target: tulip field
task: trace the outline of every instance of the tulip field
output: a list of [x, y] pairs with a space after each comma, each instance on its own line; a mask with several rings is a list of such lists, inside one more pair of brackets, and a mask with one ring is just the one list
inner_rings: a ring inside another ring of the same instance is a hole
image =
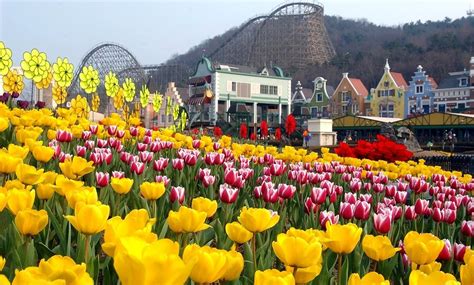
[[[474, 284], [474, 195], [474, 181], [470, 175], [426, 165], [422, 161], [378, 161], [339, 156], [324, 148], [319, 153], [287, 146], [280, 148], [232, 138], [221, 134], [212, 137], [200, 132], [188, 134], [175, 128], [149, 129], [142, 127], [137, 115], [114, 113], [97, 123], [88, 120], [88, 102], [78, 95], [69, 109], [59, 106], [54, 110], [15, 103], [16, 97], [7, 93], [0, 107], [0, 284], [118, 284], [131, 285], [154, 284], [317, 284]], [[59, 75], [71, 73], [62, 61], [53, 66], [55, 80], [61, 83]], [[33, 70], [36, 65], [27, 63], [21, 67], [34, 80], [41, 70]], [[90, 93], [87, 79], [94, 71], [88, 70], [81, 88]], [[24, 58], [43, 62], [36, 52]], [[8, 64], [0, 60], [0, 71]]]

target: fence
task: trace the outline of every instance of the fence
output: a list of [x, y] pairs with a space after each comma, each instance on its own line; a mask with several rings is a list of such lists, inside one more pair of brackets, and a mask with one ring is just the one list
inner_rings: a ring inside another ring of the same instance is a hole
[[444, 170], [453, 171], [462, 171], [463, 173], [474, 174], [474, 155], [454, 155], [450, 156], [442, 156], [420, 157], [416, 159], [424, 159], [426, 165], [431, 165], [435, 166], [436, 165], [441, 166]]

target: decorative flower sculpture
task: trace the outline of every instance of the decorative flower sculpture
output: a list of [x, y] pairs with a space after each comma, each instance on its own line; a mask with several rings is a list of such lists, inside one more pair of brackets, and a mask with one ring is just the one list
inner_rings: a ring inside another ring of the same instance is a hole
[[39, 89], [44, 89], [48, 88], [51, 83], [53, 78], [53, 74], [52, 73], [48, 71], [47, 74], [47, 76], [40, 81], [35, 83], [36, 87]]
[[118, 92], [116, 94], [114, 98], [113, 96], [114, 102], [113, 100], [114, 108], [118, 110], [122, 109], [122, 108], [124, 104], [124, 92], [122, 88], [119, 88]]
[[86, 93], [90, 94], [96, 92], [97, 88], [100, 83], [99, 75], [98, 71], [91, 66], [85, 66], [87, 67], [83, 67], [82, 71], [79, 75], [80, 81], [80, 86]]
[[117, 78], [115, 73], [111, 72], [109, 72], [105, 77], [105, 81], [104, 86], [105, 84], [106, 95], [113, 98], [116, 96], [119, 91], [120, 88], [118, 78]]
[[61, 104], [65, 103], [67, 96], [67, 89], [68, 88], [59, 86], [60, 85], [53, 84], [52, 93], [53, 99], [56, 103], [57, 104]]
[[163, 100], [161, 95], [158, 93], [156, 93], [153, 98], [153, 103], [152, 101], [153, 108], [155, 112], [159, 112], [160, 109], [162, 104], [162, 100]]
[[56, 83], [61, 87], [66, 87], [70, 86], [71, 83], [73, 78], [73, 70], [74, 68], [72, 63], [69, 63], [68, 58], [62, 58], [58, 57], [56, 63], [53, 64], [53, 77]]
[[135, 84], [130, 78], [126, 78], [125, 81], [122, 86], [124, 93], [125, 101], [127, 102], [132, 102], [135, 96], [135, 88], [136, 90]]
[[12, 53], [10, 49], [6, 47], [2, 41], [0, 41], [0, 75], [5, 76], [9, 71], [12, 65], [12, 61], [11, 59]]
[[97, 112], [99, 110], [100, 104], [100, 98], [98, 94], [97, 93], [92, 96], [92, 98], [91, 107], [92, 111]]
[[90, 110], [89, 106], [85, 97], [80, 96], [82, 95], [77, 95], [76, 98], [72, 99], [71, 102], [71, 109], [72, 109], [74, 114], [75, 114], [79, 117], [86, 117], [87, 119]]
[[179, 116], [180, 107], [177, 103], [174, 107], [173, 105], [173, 119], [176, 121], [177, 120]]
[[47, 59], [46, 53], [40, 52], [36, 49], [34, 49], [30, 52], [24, 52], [23, 56], [23, 60], [21, 62], [21, 67], [24, 72], [24, 76], [28, 79], [34, 80], [33, 82], [37, 83], [47, 77], [51, 66]]
[[122, 113], [123, 111], [123, 116], [124, 118], [128, 118], [129, 116], [130, 108], [127, 104], [123, 104], [123, 108]]
[[21, 75], [15, 70], [10, 70], [3, 79], [3, 88], [6, 92], [11, 93], [16, 93], [20, 94], [22, 91], [24, 87], [23, 79]]
[[150, 95], [150, 91], [148, 89], [145, 85], [143, 85], [140, 91], [140, 101], [142, 108], [145, 108], [148, 104]]

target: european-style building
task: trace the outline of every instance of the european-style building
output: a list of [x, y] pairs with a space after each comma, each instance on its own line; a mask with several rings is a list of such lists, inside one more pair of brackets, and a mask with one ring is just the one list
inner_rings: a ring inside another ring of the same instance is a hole
[[334, 92], [334, 88], [331, 86], [327, 86], [327, 80], [322, 77], [318, 77], [313, 81], [314, 85], [312, 96], [308, 101], [307, 104], [309, 110], [312, 118], [326, 118], [330, 117], [330, 98]]
[[432, 77], [428, 76], [420, 64], [409, 82], [409, 85], [405, 95], [405, 108], [404, 117], [409, 117], [415, 115], [432, 113], [434, 110], [434, 91], [438, 86], [436, 82]]
[[198, 62], [195, 72], [189, 79], [189, 98], [186, 103], [189, 115], [190, 126], [197, 122], [214, 126], [218, 120], [229, 121], [227, 114], [230, 109], [239, 111], [248, 112], [252, 122], [256, 124], [262, 120], [267, 120], [269, 124], [281, 124], [291, 108], [291, 78], [285, 76], [282, 69], [277, 66], [258, 68], [228, 64], [213, 64], [208, 58], [204, 57]]
[[368, 95], [368, 90], [360, 79], [356, 78], [350, 78], [347, 73], [343, 73], [343, 77], [336, 88], [332, 96], [330, 101], [331, 113], [332, 117], [337, 117], [346, 115], [350, 114], [355, 115], [365, 115], [365, 100]]
[[448, 77], [444, 78], [440, 83], [438, 89], [434, 90], [434, 110], [440, 112], [474, 113], [474, 57], [471, 57], [469, 70], [465, 69], [464, 71], [450, 72]]
[[406, 82], [401, 73], [393, 72], [390, 69], [389, 63], [387, 58], [384, 69], [384, 73], [376, 88], [372, 89], [368, 99], [370, 103], [370, 111], [366, 113], [372, 116], [380, 117], [399, 118], [403, 118], [405, 111], [405, 93], [408, 87]]

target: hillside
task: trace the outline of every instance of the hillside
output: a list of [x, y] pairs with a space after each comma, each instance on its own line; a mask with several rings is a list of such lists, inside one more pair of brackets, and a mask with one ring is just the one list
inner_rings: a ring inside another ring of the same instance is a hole
[[[352, 20], [334, 16], [325, 16], [326, 27], [337, 54], [332, 61], [324, 65], [312, 66], [298, 70], [287, 70], [294, 80], [300, 80], [306, 88], [312, 86], [311, 82], [315, 77], [320, 76], [327, 78], [330, 85], [335, 85], [339, 82], [342, 72], [349, 72], [351, 76], [361, 78], [368, 88], [376, 85], [383, 71], [385, 58], [389, 58], [392, 70], [403, 73], [407, 82], [420, 63], [427, 72], [438, 81], [444, 77], [449, 71], [461, 70], [466, 67], [470, 57], [474, 55], [474, 17], [452, 20], [447, 18], [443, 21], [429, 21], [425, 23], [417, 22], [395, 27], [378, 26], [365, 20]], [[207, 40], [192, 48], [186, 54], [178, 55], [167, 62], [180, 63], [193, 68], [202, 54], [209, 54], [234, 33], [236, 27], [222, 34]]]

